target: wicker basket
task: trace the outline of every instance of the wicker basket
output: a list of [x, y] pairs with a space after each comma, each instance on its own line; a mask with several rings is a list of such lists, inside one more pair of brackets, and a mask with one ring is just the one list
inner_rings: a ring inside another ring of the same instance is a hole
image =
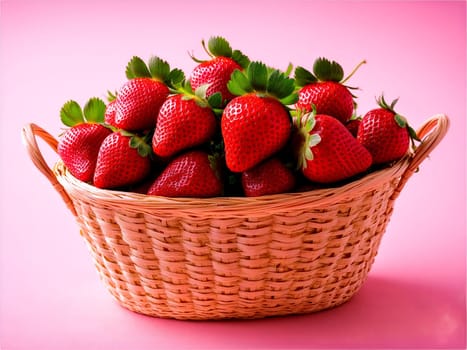
[[308, 313], [333, 307], [346, 302], [359, 290], [371, 267], [392, 212], [395, 200], [409, 178], [421, 163], [443, 138], [449, 126], [449, 119], [444, 115], [436, 115], [425, 123], [417, 133], [423, 141], [417, 149], [392, 166], [375, 172], [341, 187], [252, 198], [221, 198], [203, 199], [169, 198], [98, 189], [73, 178], [60, 160], [51, 170], [45, 161], [35, 139], [40, 137], [56, 151], [57, 141], [38, 125], [30, 124], [23, 128], [23, 140], [34, 164], [51, 182], [75, 217], [91, 253], [100, 276], [110, 292], [122, 306], [136, 312], [157, 317], [183, 319], [255, 318], [289, 314]]

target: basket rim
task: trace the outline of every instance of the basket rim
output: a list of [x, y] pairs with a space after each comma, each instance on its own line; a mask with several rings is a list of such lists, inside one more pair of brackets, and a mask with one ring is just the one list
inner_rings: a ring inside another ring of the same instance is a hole
[[254, 197], [215, 197], [205, 198], [171, 197], [155, 196], [118, 190], [101, 189], [76, 179], [67, 169], [60, 159], [55, 165], [53, 171], [58, 181], [65, 189], [72, 198], [76, 198], [97, 203], [101, 206], [120, 207], [124, 205], [126, 211], [143, 212], [150, 212], [154, 210], [159, 212], [174, 210], [183, 210], [190, 214], [200, 210], [206, 213], [208, 209], [213, 213], [227, 213], [232, 210], [243, 211], [247, 215], [259, 211], [272, 213], [296, 206], [303, 206], [305, 203], [308, 208], [319, 207], [324, 205], [352, 199], [364, 193], [375, 190], [396, 178], [400, 178], [409, 166], [413, 155], [411, 153], [389, 166], [369, 173], [348, 183], [335, 187], [330, 187], [300, 192], [294, 192]]

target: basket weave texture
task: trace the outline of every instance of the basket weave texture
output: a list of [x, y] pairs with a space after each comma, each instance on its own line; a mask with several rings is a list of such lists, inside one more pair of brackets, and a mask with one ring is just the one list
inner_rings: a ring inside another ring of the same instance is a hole
[[157, 317], [196, 320], [230, 318], [253, 318], [313, 312], [333, 307], [346, 302], [358, 291], [370, 270], [393, 210], [395, 200], [409, 178], [447, 132], [449, 121], [445, 115], [437, 115], [427, 121], [418, 132], [423, 141], [417, 149], [390, 167], [380, 170], [340, 187], [252, 198], [210, 198], [206, 199], [170, 198], [98, 189], [74, 178], [60, 160], [51, 170], [39, 150], [36, 140], [39, 136], [56, 150], [57, 141], [43, 129], [32, 123], [23, 128], [23, 140], [34, 163], [60, 194], [75, 217], [92, 256], [100, 276], [109, 291], [121, 305], [135, 312]]

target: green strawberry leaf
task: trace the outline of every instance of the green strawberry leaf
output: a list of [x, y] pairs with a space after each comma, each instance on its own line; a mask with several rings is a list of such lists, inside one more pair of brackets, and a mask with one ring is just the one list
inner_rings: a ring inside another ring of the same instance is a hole
[[177, 88], [175, 92], [175, 93], [179, 93], [184, 95], [183, 98], [189, 100], [187, 99], [192, 99], [194, 96], [194, 92], [191, 85], [190, 80], [184, 80], [179, 84], [178, 84]]
[[410, 137], [412, 140], [412, 141], [416, 140], [414, 141], [422, 142], [422, 141], [418, 136], [415, 130], [409, 125], [408, 126], [408, 130]]
[[334, 61], [331, 61], [325, 58], [319, 58], [314, 61], [313, 67], [313, 72], [316, 77], [321, 81], [332, 81], [339, 82], [343, 79], [344, 75], [343, 69], [340, 64]]
[[208, 87], [209, 89], [210, 84], [208, 83], [206, 84], [200, 85], [194, 92], [195, 96], [199, 99], [204, 100], [206, 100], [206, 94]]
[[406, 118], [398, 114], [395, 114], [394, 117], [394, 119], [398, 126], [402, 128], [406, 128], [408, 125]]
[[275, 96], [279, 99], [282, 99], [287, 97], [293, 93], [295, 89], [294, 79], [289, 78], [283, 73], [278, 70], [274, 70], [270, 75], [267, 84], [267, 91]]
[[297, 66], [294, 73], [295, 82], [297, 86], [302, 87], [309, 84], [317, 82], [317, 78], [309, 71], [301, 66]]
[[89, 99], [87, 103], [85, 105], [83, 109], [84, 116], [86, 120], [86, 121], [90, 122], [103, 123], [105, 119], [104, 114], [105, 116], [106, 105], [101, 99], [94, 97], [90, 99]]
[[293, 64], [291, 63], [289, 63], [285, 72], [284, 73], [285, 76], [289, 77], [293, 70]]
[[119, 129], [120, 134], [127, 137], [132, 137], [136, 135], [132, 132], [125, 130], [121, 129], [120, 131]]
[[218, 36], [214, 36], [216, 37], [211, 37], [208, 42], [208, 49], [211, 54], [217, 57], [221, 56], [226, 57], [232, 57], [233, 52], [231, 47], [227, 40], [225, 38]]
[[229, 91], [233, 94], [239, 96], [253, 91], [253, 88], [248, 78], [244, 73], [239, 70], [235, 70], [232, 74], [230, 79], [227, 85]]
[[227, 86], [231, 93], [238, 96], [246, 94], [255, 91], [261, 96], [269, 95], [274, 97], [284, 104], [293, 104], [298, 100], [298, 96], [295, 92], [296, 87], [294, 79], [288, 77], [285, 73], [271, 67], [266, 66], [264, 63], [256, 61], [250, 63], [245, 72], [236, 69], [232, 74]]
[[159, 80], [163, 82], [166, 81], [169, 76], [171, 72], [170, 70], [170, 66], [168, 62], [156, 56], [152, 56], [149, 60], [148, 64], [150, 75], [151, 77]]
[[395, 107], [395, 106], [397, 103], [399, 99], [400, 98], [396, 98], [396, 99], [392, 101], [390, 107], [389, 105], [390, 110], [394, 111]]
[[185, 79], [185, 75], [184, 72], [180, 69], [175, 69], [171, 70], [167, 77], [167, 84], [171, 87], [175, 88], [180, 87], [183, 83]]
[[210, 108], [215, 108], [217, 109], [222, 108], [223, 104], [222, 98], [222, 94], [219, 92], [217, 92], [213, 94], [208, 98], [208, 104], [212, 107]]
[[110, 102], [114, 101], [117, 97], [117, 91], [113, 92], [109, 90], [107, 92], [107, 101]]
[[129, 144], [131, 148], [137, 149], [138, 153], [141, 157], [146, 157], [150, 155], [152, 151], [152, 149], [146, 141], [145, 138], [140, 137], [136, 135], [132, 135], [130, 139]]
[[248, 66], [250, 62], [249, 58], [245, 55], [239, 50], [234, 50], [232, 54], [231, 58], [236, 62], [244, 69], [246, 69]]
[[139, 77], [151, 77], [151, 74], [145, 62], [140, 58], [136, 56], [133, 56], [127, 65], [126, 70], [126, 77], [129, 79], [133, 79]]
[[320, 135], [312, 132], [315, 127], [316, 123], [315, 114], [316, 116], [316, 109], [313, 104], [313, 110], [303, 115], [297, 116], [296, 122], [298, 131], [301, 135], [303, 141], [300, 146], [299, 155], [297, 163], [297, 169], [303, 169], [307, 168], [308, 162], [313, 160], [314, 156], [312, 148], [319, 144], [322, 140]]
[[[195, 89], [194, 94], [191, 98], [194, 98], [195, 101], [199, 106], [204, 108], [210, 106], [206, 97], [207, 90], [211, 84], [207, 83], [209, 84], [204, 84]], [[190, 96], [186, 97], [190, 98]]]
[[282, 104], [286, 105], [286, 106], [295, 104], [298, 100], [299, 99], [299, 95], [297, 93], [293, 93], [283, 98], [279, 99]]
[[63, 105], [60, 111], [60, 117], [63, 124], [67, 126], [72, 127], [78, 124], [85, 122], [83, 112], [79, 104], [75, 100], [70, 100]]
[[397, 102], [398, 102], [399, 98], [397, 98], [394, 100], [393, 100], [391, 104], [388, 104], [385, 99], [384, 96], [384, 94], [381, 94], [381, 95], [376, 101], [378, 105], [382, 108], [387, 110], [395, 114], [396, 114], [395, 109], [394, 109]]
[[264, 91], [267, 89], [268, 79], [268, 68], [264, 63], [255, 61], [257, 62], [251, 62], [247, 68], [246, 73], [251, 85], [255, 90]]

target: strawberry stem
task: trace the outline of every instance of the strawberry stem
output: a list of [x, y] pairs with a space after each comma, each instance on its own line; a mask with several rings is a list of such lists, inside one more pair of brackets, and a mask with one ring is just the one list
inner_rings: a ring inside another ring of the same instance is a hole
[[353, 76], [356, 72], [362, 65], [367, 63], [366, 60], [362, 60], [352, 71], [350, 74], [341, 81], [341, 84], [343, 84]]
[[206, 46], [205, 40], [203, 38], [201, 42], [203, 50], [205, 51], [210, 58], [214, 58], [215, 57]]
[[193, 52], [190, 53], [188, 50], [188, 54], [193, 61], [199, 64], [207, 61], [203, 60], [202, 60], [195, 57]]

